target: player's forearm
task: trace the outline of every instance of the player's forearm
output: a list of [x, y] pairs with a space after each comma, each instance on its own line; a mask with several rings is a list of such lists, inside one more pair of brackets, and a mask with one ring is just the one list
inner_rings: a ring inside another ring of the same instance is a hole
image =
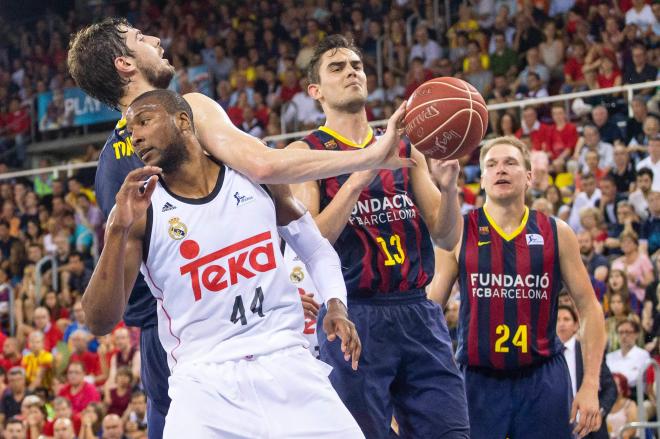
[[347, 292], [343, 276], [339, 257], [328, 241], [322, 236], [310, 214], [306, 214], [284, 226], [278, 227], [278, 231], [292, 249], [305, 265], [321, 299], [326, 304], [332, 299], [337, 299], [343, 303], [347, 304]]
[[86, 318], [86, 323], [93, 334], [98, 336], [108, 334], [121, 319], [130, 293], [125, 290], [124, 273], [124, 264], [129, 230], [126, 228], [109, 225], [106, 235], [104, 248], [83, 296], [82, 303]]
[[[358, 151], [321, 151], [297, 148], [275, 149], [268, 148], [257, 138], [244, 134], [239, 135], [233, 134], [231, 138], [220, 129], [214, 130], [200, 130], [198, 135], [202, 144], [209, 153], [229, 166], [258, 183], [265, 184], [291, 184], [327, 178], [339, 175], [374, 168], [379, 162], [376, 149], [368, 148]], [[240, 138], [240, 144], [236, 144], [235, 136]]]
[[601, 364], [605, 347], [606, 339], [605, 326], [603, 314], [594, 298], [587, 304], [577, 306], [580, 317], [580, 340], [582, 348], [584, 371], [583, 385], [594, 386], [598, 390]]
[[331, 244], [334, 244], [346, 226], [352, 211], [359, 198], [363, 186], [354, 184], [349, 179], [340, 189], [330, 203], [319, 214], [314, 217], [315, 222], [321, 233]]
[[450, 251], [456, 246], [460, 237], [462, 223], [457, 189], [449, 191], [443, 191], [440, 202], [435, 215], [431, 224], [427, 224], [430, 230], [431, 235], [436, 245], [443, 250]]

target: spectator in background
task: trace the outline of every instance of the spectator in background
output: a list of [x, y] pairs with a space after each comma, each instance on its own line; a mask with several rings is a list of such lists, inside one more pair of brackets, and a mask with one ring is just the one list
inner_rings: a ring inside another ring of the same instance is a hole
[[613, 149], [613, 158], [614, 164], [609, 173], [615, 180], [618, 193], [624, 195], [630, 192], [636, 180], [636, 174], [635, 169], [630, 159], [628, 148], [620, 142], [616, 142]]
[[629, 117], [626, 122], [625, 141], [626, 144], [630, 144], [633, 139], [635, 140], [637, 144], [644, 144], [644, 135], [642, 127], [645, 119], [648, 115], [648, 109], [646, 105], [646, 102], [642, 96], [638, 95], [633, 98], [633, 99], [630, 105], [632, 112], [632, 117]]
[[[126, 328], [119, 328], [114, 331], [114, 336], [116, 351], [110, 358], [110, 370], [108, 380], [109, 386], [114, 386], [118, 370], [123, 367], [128, 367], [135, 379], [139, 378], [140, 368], [140, 353], [136, 346], [132, 345], [129, 332]], [[137, 381], [131, 384], [137, 384]]]
[[42, 436], [43, 430], [47, 417], [46, 407], [44, 401], [35, 395], [29, 395], [23, 401], [21, 411], [29, 438], [38, 438]]
[[530, 155], [531, 169], [531, 184], [528, 193], [535, 199], [543, 196], [549, 185], [549, 174], [550, 166], [548, 156], [544, 152], [538, 151], [532, 151]]
[[[625, 65], [623, 76], [623, 80], [624, 84], [632, 84], [655, 80], [657, 76], [657, 67], [654, 66], [648, 63], [646, 47], [641, 43], [636, 43], [632, 48], [632, 62]], [[649, 95], [653, 93], [653, 89], [644, 89], [637, 91], [643, 95]]]
[[290, 125], [297, 121], [299, 125], [299, 129], [315, 127], [319, 125], [326, 117], [319, 110], [316, 102], [307, 92], [308, 81], [306, 77], [300, 78], [300, 91], [294, 95], [291, 101], [293, 105], [288, 106], [282, 115], [282, 117], [287, 125]]
[[124, 435], [124, 426], [120, 417], [115, 414], [108, 414], [103, 418], [102, 427], [103, 434], [101, 439], [127, 439]]
[[637, 25], [644, 34], [648, 33], [657, 22], [650, 5], [646, 4], [644, 0], [632, 0], [633, 7], [627, 11], [625, 15], [625, 21], [626, 25], [634, 24]]
[[78, 414], [82, 412], [89, 403], [100, 401], [100, 396], [95, 386], [84, 381], [84, 367], [82, 363], [78, 362], [73, 362], [68, 365], [66, 376], [66, 384], [59, 390], [58, 395], [66, 398], [71, 402], [73, 413]]
[[58, 418], [54, 421], [53, 428], [53, 439], [76, 439], [76, 437], [73, 424], [71, 420], [67, 418]]
[[625, 376], [631, 386], [635, 386], [637, 382], [637, 378], [640, 370], [650, 357], [648, 353], [635, 344], [640, 332], [640, 325], [635, 321], [629, 320], [625, 320], [618, 323], [617, 328], [621, 348], [607, 354], [606, 359], [607, 364], [613, 374], [620, 373]]
[[102, 228], [104, 221], [102, 212], [97, 206], [92, 204], [86, 193], [80, 193], [76, 198], [76, 203], [74, 207], [75, 213], [75, 219], [76, 223], [84, 225], [88, 229], [92, 231], [101, 240], [103, 232]]
[[516, 99], [520, 99], [539, 98], [548, 97], [549, 95], [547, 90], [541, 81], [538, 74], [534, 72], [530, 72], [527, 76], [527, 86], [525, 87], [521, 86], [516, 94]]
[[41, 331], [36, 330], [29, 334], [30, 347], [28, 353], [22, 358], [22, 366], [25, 370], [29, 389], [33, 391], [39, 387], [44, 387], [49, 388], [52, 383], [53, 373], [53, 355], [44, 348], [44, 336]]
[[551, 20], [548, 20], [543, 27], [543, 41], [539, 46], [539, 50], [543, 64], [550, 69], [550, 76], [553, 78], [561, 78], [563, 73], [562, 73], [565, 50], [564, 43], [557, 33], [557, 26], [555, 22]]
[[601, 191], [601, 197], [596, 206], [601, 210], [605, 223], [609, 226], [617, 223], [617, 204], [626, 198], [617, 193], [616, 184], [614, 178], [609, 175], [604, 175], [599, 182], [599, 187]]
[[243, 131], [248, 134], [254, 137], [259, 138], [263, 137], [264, 133], [264, 128], [259, 121], [255, 115], [252, 107], [248, 106], [243, 109], [243, 113], [242, 122], [239, 127]]
[[561, 92], [568, 93], [575, 91], [581, 91], [587, 88], [586, 80], [584, 75], [583, 68], [585, 63], [586, 47], [584, 43], [578, 40], [573, 43], [571, 47], [572, 51], [572, 56], [569, 56], [564, 66], [564, 85]]
[[[642, 224], [640, 238], [640, 248], [642, 252], [647, 254], [651, 257], [658, 257], [658, 252], [660, 249], [660, 192], [654, 191], [648, 195], [648, 210], [649, 214], [645, 221]], [[659, 274], [656, 271], [656, 280]]]
[[22, 362], [22, 357], [17, 339], [14, 337], [7, 337], [2, 345], [2, 353], [0, 353], [0, 367], [6, 371], [8, 371], [14, 367], [21, 366]]
[[517, 138], [529, 137], [531, 144], [531, 149], [535, 151], [543, 151], [547, 150], [551, 132], [550, 127], [544, 124], [538, 120], [537, 111], [534, 107], [528, 106], [523, 111], [521, 126], [516, 133]]
[[573, 157], [577, 159], [581, 169], [583, 170], [588, 168], [586, 161], [587, 152], [592, 151], [598, 153], [599, 160], [598, 164], [598, 168], [608, 171], [613, 167], [613, 145], [610, 143], [602, 141], [600, 135], [598, 128], [594, 125], [586, 125], [583, 129], [583, 135], [578, 141]]
[[[634, 401], [630, 399], [631, 395], [630, 388], [628, 381], [625, 375], [620, 373], [613, 373], [612, 375], [617, 387], [617, 398], [611, 410], [606, 419], [607, 429], [614, 435], [609, 437], [619, 437], [620, 430], [628, 423], [637, 421], [637, 405]], [[636, 436], [634, 430], [627, 430], [622, 437], [625, 439], [631, 439]]]
[[596, 202], [601, 196], [601, 192], [596, 186], [595, 176], [592, 174], [586, 174], [581, 176], [581, 190], [576, 195], [571, 211], [568, 223], [574, 231], [578, 232], [583, 229], [580, 222], [580, 217], [582, 209], [596, 206]]
[[68, 279], [68, 287], [71, 292], [80, 296], [85, 290], [91, 278], [92, 271], [85, 265], [82, 255], [77, 252], [71, 252], [68, 257], [68, 263], [60, 269], [63, 274], [63, 279]]
[[55, 428], [55, 422], [60, 419], [64, 419], [69, 420], [72, 424], [74, 431], [80, 431], [81, 423], [80, 415], [74, 415], [73, 413], [71, 404], [69, 400], [63, 397], [55, 397], [52, 402], [52, 406], [54, 413], [54, 418], [50, 420], [44, 425], [43, 432], [45, 436], [53, 436]]
[[648, 209], [649, 206], [648, 199], [652, 189], [653, 179], [653, 172], [648, 168], [642, 168], [637, 172], [636, 183], [636, 190], [629, 195], [629, 202], [634, 208], [637, 215], [641, 221], [645, 221], [649, 214]]
[[112, 384], [110, 384], [110, 380], [104, 387], [104, 402], [108, 408], [107, 412], [116, 414], [122, 416], [130, 404], [132, 383], [133, 383], [133, 375], [128, 367], [120, 367], [116, 373], [116, 378]]
[[430, 68], [434, 65], [436, 61], [442, 57], [442, 49], [437, 42], [429, 38], [429, 33], [426, 25], [418, 25], [415, 31], [415, 38], [416, 42], [410, 50], [409, 58], [411, 61], [415, 58], [420, 58], [424, 60], [424, 68]]
[[102, 384], [108, 376], [102, 373], [98, 353], [88, 351], [88, 344], [89, 334], [80, 329], [73, 332], [69, 339], [71, 347], [71, 353], [69, 359], [69, 363], [80, 363], [84, 366], [85, 380], [94, 384]]
[[[605, 270], [606, 275], [609, 264], [608, 259], [596, 252], [594, 247], [593, 238], [589, 231], [583, 230], [577, 234], [578, 242], [582, 259], [585, 266], [590, 276], [595, 278], [596, 271], [602, 266]], [[602, 281], [606, 279], [606, 276], [598, 280]]]
[[[53, 324], [50, 312], [47, 308], [40, 306], [35, 309], [33, 317], [34, 329], [41, 332], [44, 336], [44, 342], [43, 346], [46, 351], [52, 352], [59, 342], [64, 337], [58, 326]], [[32, 331], [32, 327], [27, 329]]]
[[301, 91], [302, 91], [300, 87], [296, 73], [295, 69], [289, 69], [285, 72], [283, 81], [277, 92], [279, 96], [279, 100], [283, 103], [291, 101], [294, 96]]
[[637, 163], [636, 168], [639, 173], [642, 168], [647, 168], [651, 170], [653, 175], [652, 191], [660, 191], [660, 136], [655, 136], [654, 138], [650, 139], [648, 149], [649, 156]]
[[[395, 99], [399, 98], [403, 98], [405, 94], [405, 88], [398, 83], [397, 79], [392, 71], [386, 70], [383, 74], [383, 87], [379, 90], [382, 90], [383, 98], [383, 102], [394, 102]], [[441, 59], [439, 62], [439, 66], [450, 62], [446, 59]]]
[[27, 388], [25, 370], [19, 366], [8, 369], [7, 377], [8, 385], [2, 394], [2, 398], [0, 401], [1, 423], [2, 423], [21, 413], [21, 406], [25, 396], [32, 394]]
[[612, 269], [619, 269], [626, 273], [629, 291], [637, 298], [638, 303], [642, 304], [645, 294], [645, 289], [653, 280], [653, 266], [648, 256], [639, 251], [638, 235], [633, 231], [624, 229], [619, 238], [621, 251], [623, 255], [612, 262]]
[[424, 67], [423, 60], [420, 58], [416, 58], [411, 61], [406, 86], [405, 96], [406, 98], [410, 97], [417, 88], [419, 86], [428, 80], [433, 78], [432, 72]]
[[529, 88], [528, 79], [529, 73], [536, 73], [543, 85], [547, 84], [550, 78], [550, 72], [547, 66], [542, 63], [538, 47], [529, 48], [526, 53], [526, 57], [527, 65], [519, 75], [516, 86], [521, 86]]
[[12, 418], [8, 420], [6, 426], [4, 430], [4, 439], [26, 439], [26, 431], [22, 421], [17, 418]]
[[491, 70], [494, 76], [505, 76], [510, 74], [516, 69], [518, 60], [516, 54], [507, 44], [504, 33], [500, 31], [496, 31], [491, 38], [494, 40], [494, 50], [490, 55], [490, 62]]
[[131, 395], [131, 402], [123, 417], [126, 422], [134, 423], [140, 431], [147, 428], [147, 410], [146, 412], [147, 404], [146, 395], [142, 391], [138, 390]]
[[618, 127], [609, 117], [607, 109], [603, 105], [599, 105], [594, 107], [591, 113], [592, 120], [594, 124], [598, 129], [601, 138], [604, 142], [613, 143], [617, 140], [623, 140], [623, 136], [620, 129]]
[[579, 137], [576, 126], [568, 120], [563, 104], [555, 104], [552, 108], [551, 113], [554, 124], [550, 128], [550, 132], [547, 151], [552, 162], [552, 170], [556, 173], [563, 172], [566, 166], [566, 162], [572, 155]]
[[94, 402], [87, 405], [87, 406], [80, 415], [81, 424], [79, 436], [79, 439], [96, 439], [101, 437], [102, 427], [102, 419], [104, 418], [106, 411], [104, 405], [99, 402]]

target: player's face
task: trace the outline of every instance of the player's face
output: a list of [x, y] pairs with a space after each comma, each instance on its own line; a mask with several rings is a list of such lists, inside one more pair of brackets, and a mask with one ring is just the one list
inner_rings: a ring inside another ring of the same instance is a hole
[[133, 146], [135, 150], [146, 165], [157, 166], [163, 170], [163, 174], [168, 174], [177, 170], [181, 164], [188, 160], [188, 155], [182, 135], [174, 121], [174, 117], [170, 115], [159, 105], [149, 99], [144, 99], [136, 104], [130, 106], [126, 113], [127, 129], [131, 133]]
[[487, 153], [483, 161], [482, 180], [481, 184], [489, 200], [502, 201], [523, 199], [526, 190], [531, 183], [531, 172], [526, 170], [524, 159], [520, 150], [511, 145], [505, 144], [495, 144]]
[[570, 312], [561, 308], [558, 312], [557, 321], [557, 333], [561, 341], [564, 343], [570, 339], [578, 330], [578, 325], [573, 318]]
[[154, 36], [144, 35], [137, 28], [127, 27], [125, 35], [127, 47], [133, 52], [133, 57], [137, 69], [148, 83], [156, 88], [167, 88], [175, 73], [175, 69], [167, 59], [163, 58], [164, 49], [160, 46], [160, 39]]
[[365, 75], [362, 62], [357, 54], [349, 49], [342, 48], [328, 51], [321, 57], [319, 69], [320, 84], [311, 84], [310, 93], [314, 98], [334, 109], [341, 112], [354, 113], [363, 111], [368, 92]]

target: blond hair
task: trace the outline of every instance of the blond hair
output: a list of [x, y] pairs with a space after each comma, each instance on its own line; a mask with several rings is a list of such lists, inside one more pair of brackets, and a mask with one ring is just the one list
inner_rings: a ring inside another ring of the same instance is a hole
[[484, 160], [486, 155], [491, 148], [497, 145], [503, 144], [506, 145], [511, 145], [520, 151], [527, 171], [531, 171], [531, 161], [529, 148], [524, 142], [517, 138], [512, 136], [501, 136], [493, 139], [489, 141], [481, 148], [479, 161], [482, 173], [484, 169]]

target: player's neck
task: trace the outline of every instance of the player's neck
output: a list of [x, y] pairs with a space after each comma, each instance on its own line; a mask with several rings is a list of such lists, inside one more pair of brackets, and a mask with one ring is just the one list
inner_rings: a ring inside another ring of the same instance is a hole
[[139, 96], [149, 91], [155, 90], [157, 88], [145, 81], [141, 78], [131, 79], [131, 81], [125, 87], [125, 92], [124, 96], [120, 99], [119, 104], [119, 108], [123, 116], [125, 116], [125, 113], [129, 105]]
[[186, 198], [203, 198], [210, 194], [214, 189], [217, 183], [218, 174], [220, 171], [220, 165], [201, 152], [201, 146], [199, 146], [200, 153], [190, 153], [190, 158], [175, 171], [169, 174], [163, 175], [164, 180], [170, 190], [176, 194]]
[[507, 233], [512, 232], [518, 228], [523, 220], [525, 213], [525, 205], [523, 201], [503, 204], [489, 200], [484, 204], [484, 208], [492, 219], [500, 229]]
[[327, 110], [326, 112], [325, 110], [326, 118], [325, 126], [338, 133], [357, 144], [362, 144], [366, 139], [369, 134], [369, 127], [365, 110], [357, 113], [350, 113]]

